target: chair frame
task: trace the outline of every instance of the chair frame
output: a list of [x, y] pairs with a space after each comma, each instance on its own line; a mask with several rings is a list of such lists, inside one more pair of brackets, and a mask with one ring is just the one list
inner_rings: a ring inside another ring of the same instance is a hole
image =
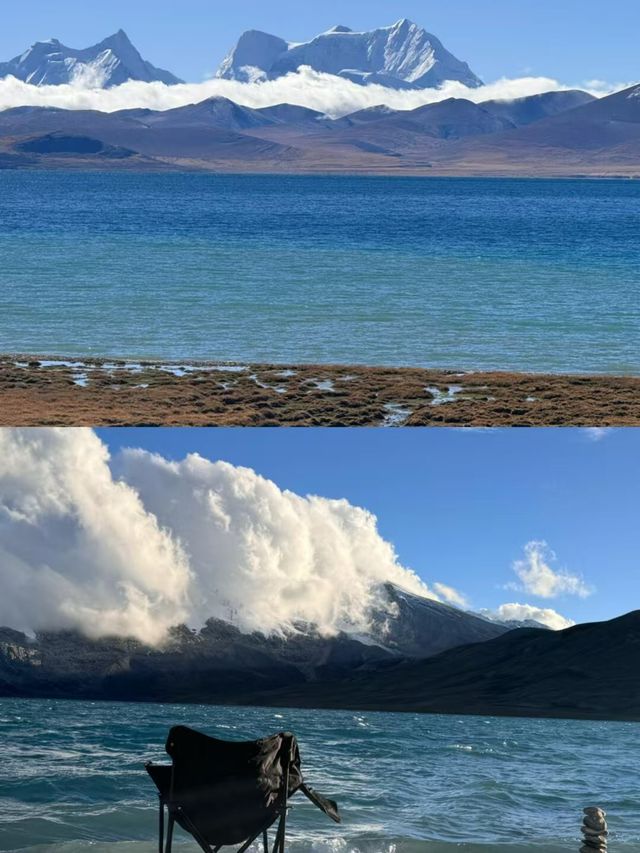
[[[173, 789], [174, 769], [172, 765], [169, 797], [159, 793], [159, 830], [158, 853], [171, 853], [172, 849], [175, 822], [182, 822], [204, 853], [218, 853], [224, 845], [212, 847], [193, 824], [188, 815], [180, 805], [173, 800]], [[284, 771], [282, 784], [278, 794], [280, 800], [275, 817], [268, 820], [270, 821], [237, 849], [236, 853], [245, 853], [252, 844], [261, 836], [263, 840], [263, 853], [285, 853], [286, 826], [289, 794], [289, 776], [293, 739], [289, 740], [288, 758]], [[277, 821], [278, 825], [271, 852], [269, 848], [268, 831]], [[165, 808], [168, 818], [165, 842]], [[153, 762], [149, 762], [144, 766], [149, 767]]]

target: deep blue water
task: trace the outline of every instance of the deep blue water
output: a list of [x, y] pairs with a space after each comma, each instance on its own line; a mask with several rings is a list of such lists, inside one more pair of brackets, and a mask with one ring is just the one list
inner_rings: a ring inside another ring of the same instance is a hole
[[[298, 734], [307, 782], [339, 801], [344, 822], [336, 827], [300, 796], [288, 822], [292, 853], [470, 853], [578, 853], [583, 806], [598, 804], [608, 812], [612, 853], [629, 853], [640, 849], [639, 741], [637, 724], [316, 711], [11, 700], [0, 700], [0, 741], [3, 745], [0, 778], [0, 849], [76, 853], [90, 849], [96, 853], [154, 853], [157, 813], [154, 789], [143, 768], [144, 760], [167, 760], [162, 750], [169, 726], [186, 723], [218, 737], [233, 739], [253, 738], [289, 729]], [[180, 833], [178, 849], [198, 849]]]
[[472, 369], [504, 369], [640, 373], [640, 181], [433, 179], [340, 177], [90, 174], [0, 171], [0, 351], [158, 358], [402, 364]]

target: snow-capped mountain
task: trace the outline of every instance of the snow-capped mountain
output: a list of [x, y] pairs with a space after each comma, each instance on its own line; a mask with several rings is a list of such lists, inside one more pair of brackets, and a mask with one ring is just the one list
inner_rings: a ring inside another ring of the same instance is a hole
[[306, 43], [290, 43], [278, 37], [254, 30], [245, 32], [217, 71], [217, 77], [242, 81], [273, 79], [280, 77], [303, 66], [310, 66], [316, 71], [342, 76], [362, 85], [377, 83], [394, 88], [419, 89], [436, 87], [446, 80], [459, 81], [471, 87], [480, 87], [481, 81], [466, 64], [451, 54], [436, 37], [409, 20], [403, 19], [390, 26], [366, 32], [355, 32], [344, 26], [338, 26]]
[[182, 82], [170, 72], [157, 68], [143, 59], [122, 29], [117, 33], [86, 49], [72, 49], [55, 39], [44, 42], [37, 42], [21, 55], [5, 63], [0, 63], [0, 78], [11, 76], [34, 85], [60, 85], [80, 80], [90, 85], [105, 87], [115, 86], [130, 80], [149, 82], [158, 81], [171, 85]]

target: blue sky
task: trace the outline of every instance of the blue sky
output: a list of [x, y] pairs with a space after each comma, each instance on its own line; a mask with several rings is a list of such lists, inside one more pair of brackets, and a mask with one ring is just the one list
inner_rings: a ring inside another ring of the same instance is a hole
[[[473, 609], [493, 608], [510, 601], [551, 608], [576, 621], [610, 618], [640, 606], [640, 527], [636, 521], [640, 497], [640, 430], [615, 430], [603, 434], [572, 429], [469, 431], [443, 430], [176, 429], [98, 430], [113, 454], [123, 447], [141, 447], [178, 461], [191, 452], [245, 466], [295, 492], [349, 500], [376, 513], [381, 534], [395, 545], [402, 563], [418, 572], [427, 582], [445, 582], [466, 594]], [[580, 578], [593, 592], [585, 598], [568, 593], [546, 598], [504, 587], [519, 582], [511, 565], [522, 557], [525, 544], [544, 539], [558, 557], [552, 569]]]
[[594, 78], [616, 83], [638, 80], [640, 72], [637, 60], [637, 34], [640, 28], [640, 5], [634, 0], [614, 0], [605, 6], [592, 0], [491, 0], [487, 4], [471, 0], [459, 0], [455, 3], [426, 3], [420, 0], [352, 0], [348, 3], [326, 0], [321, 4], [255, 0], [240, 0], [234, 3], [214, 0], [134, 0], [111, 0], [107, 3], [88, 3], [84, 0], [31, 0], [29, 4], [4, 3], [0, 33], [0, 59], [10, 59], [36, 40], [55, 37], [72, 46], [84, 47], [123, 27], [147, 59], [193, 82], [211, 73], [241, 32], [248, 28], [265, 29], [292, 40], [305, 40], [339, 22], [359, 30], [385, 25], [406, 16], [435, 33], [453, 53], [468, 61], [478, 75], [489, 81], [502, 76], [517, 77], [526, 74], [552, 77], [575, 85]]

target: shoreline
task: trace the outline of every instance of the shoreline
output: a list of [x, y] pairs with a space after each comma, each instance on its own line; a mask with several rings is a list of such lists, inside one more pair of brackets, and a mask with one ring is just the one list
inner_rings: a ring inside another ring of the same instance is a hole
[[[338, 700], [318, 701], [317, 696], [292, 698], [292, 692], [283, 690], [283, 698], [278, 697], [278, 692], [248, 696], [237, 695], [226, 698], [191, 698], [187, 696], [159, 698], [114, 696], [91, 692], [76, 696], [49, 691], [24, 693], [0, 694], [0, 701], [41, 701], [67, 703], [85, 703], [111, 705], [151, 705], [211, 708], [217, 707], [238, 709], [249, 708], [266, 711], [281, 710], [311, 710], [319, 714], [338, 712], [371, 713], [389, 715], [413, 715], [441, 717], [462, 717], [480, 720], [484, 719], [545, 721], [604, 722], [622, 725], [633, 725], [640, 722], [640, 714], [633, 712], [627, 715], [614, 714], [596, 710], [587, 710], [548, 708], [489, 707], [473, 708], [443, 704], [441, 708], [425, 707], [419, 704], [402, 706], [371, 702], [342, 702]], [[327, 686], [327, 682], [322, 682], [323, 687]]]
[[141, 360], [0, 354], [0, 426], [373, 426], [392, 427], [415, 426], [493, 427], [504, 426], [574, 426], [591, 427], [640, 426], [640, 376], [593, 374], [554, 374], [490, 371], [474, 372], [426, 368], [378, 366]]
[[[488, 166], [484, 169], [475, 167], [452, 169], [435, 166], [404, 165], [400, 166], [358, 167], [351, 164], [337, 165], [332, 167], [307, 165], [295, 168], [266, 164], [262, 167], [237, 161], [225, 162], [221, 161], [155, 160], [145, 165], [120, 163], [117, 167], [106, 168], [102, 163], [96, 164], [70, 159], [53, 159], [27, 164], [0, 162], [0, 173], [28, 172], [32, 173], [61, 172], [72, 174], [125, 174], [136, 175], [179, 174], [206, 175], [232, 177], [284, 177], [401, 178], [466, 179], [470, 180], [581, 181], [599, 181], [632, 182], [640, 180], [640, 168], [635, 166], [626, 168], [595, 168], [585, 171], [558, 168], [521, 170], [511, 168], [507, 165], [500, 167]], [[0, 149], [0, 155], [7, 153]]]

